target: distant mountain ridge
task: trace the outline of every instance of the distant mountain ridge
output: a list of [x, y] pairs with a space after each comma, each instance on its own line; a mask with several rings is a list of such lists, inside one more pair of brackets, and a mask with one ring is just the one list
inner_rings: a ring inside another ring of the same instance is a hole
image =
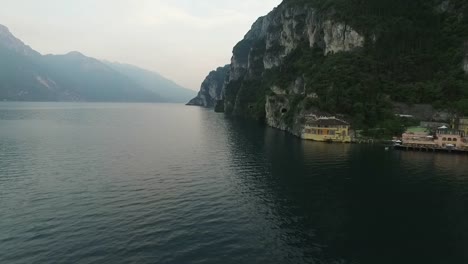
[[102, 61], [111, 68], [137, 82], [141, 86], [146, 89], [162, 96], [163, 100], [169, 102], [180, 103], [184, 103], [193, 97], [196, 93], [195, 91], [187, 89], [179, 85], [173, 81], [166, 78], [159, 74], [160, 73], [150, 71], [133, 65], [115, 62]]
[[[134, 66], [126, 65], [126, 67], [136, 69], [132, 72], [126, 71], [112, 64], [88, 57], [79, 52], [75, 51], [62, 55], [42, 55], [17, 38], [4, 26], [0, 24], [0, 101], [79, 101], [102, 102], [181, 102], [197, 93], [182, 87], [156, 73], [144, 70]], [[145, 78], [139, 75], [158, 76], [158, 78]], [[139, 74], [133, 72], [144, 72]]]

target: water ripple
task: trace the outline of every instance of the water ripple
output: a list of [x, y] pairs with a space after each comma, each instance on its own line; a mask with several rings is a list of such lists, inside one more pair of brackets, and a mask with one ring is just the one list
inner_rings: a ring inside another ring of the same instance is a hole
[[404, 152], [383, 152], [381, 147], [325, 144], [301, 141], [284, 133], [255, 124], [226, 119], [207, 110], [173, 105], [91, 104], [0, 104], [0, 263], [254, 263], [404, 263], [467, 263], [465, 249], [468, 245], [468, 190], [467, 157]]

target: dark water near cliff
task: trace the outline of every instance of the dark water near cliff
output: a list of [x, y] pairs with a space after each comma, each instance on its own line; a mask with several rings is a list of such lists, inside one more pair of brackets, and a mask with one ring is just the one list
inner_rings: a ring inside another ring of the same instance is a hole
[[76, 104], [0, 103], [0, 263], [342, 263], [445, 263], [468, 263], [468, 156], [388, 151], [376, 146], [338, 145], [304, 142], [278, 131], [254, 124], [230, 120], [205, 109], [175, 105], [117, 104]]

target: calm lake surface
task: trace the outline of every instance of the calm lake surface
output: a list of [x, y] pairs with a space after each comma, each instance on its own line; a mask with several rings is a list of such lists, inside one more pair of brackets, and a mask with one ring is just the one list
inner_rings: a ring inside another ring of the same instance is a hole
[[6, 103], [0, 103], [0, 263], [319, 263], [414, 264], [418, 263], [457, 264], [468, 263], [468, 156], [411, 152], [385, 151], [381, 146], [325, 144], [301, 141], [284, 133], [258, 124], [231, 120], [202, 108], [165, 104]]

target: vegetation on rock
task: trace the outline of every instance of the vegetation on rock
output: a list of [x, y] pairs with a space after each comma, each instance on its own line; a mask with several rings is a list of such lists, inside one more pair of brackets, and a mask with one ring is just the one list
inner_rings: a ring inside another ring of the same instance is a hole
[[[267, 53], [282, 54], [283, 47], [279, 45], [265, 48], [265, 39], [241, 41], [234, 49], [234, 57], [242, 58], [242, 63], [250, 63], [250, 74], [229, 83], [226, 88], [226, 110], [235, 114], [260, 118], [265, 114], [261, 109], [265, 104], [265, 96], [271, 94], [271, 86], [279, 86], [292, 97], [297, 107], [315, 107], [323, 111], [346, 114], [353, 122], [353, 126], [358, 129], [382, 128], [385, 134], [395, 134], [401, 132], [402, 121], [394, 115], [392, 105], [395, 101], [410, 104], [430, 104], [436, 108], [447, 110], [459, 115], [468, 115], [468, 75], [463, 69], [463, 63], [468, 51], [468, 2], [461, 0], [442, 1], [438, 0], [285, 0], [278, 8], [283, 9], [306, 6], [316, 11], [322, 19], [332, 19], [352, 28], [365, 38], [364, 46], [348, 51], [325, 54], [324, 49], [318, 45], [311, 47], [308, 42], [302, 41], [282, 61], [281, 65], [267, 70], [253, 61], [263, 62], [263, 56]], [[288, 88], [299, 76], [305, 80], [305, 93], [294, 93]], [[305, 21], [295, 21], [296, 29], [301, 27], [305, 30], [307, 16], [298, 17]], [[283, 115], [291, 124], [294, 116], [300, 110]], [[282, 30], [276, 26], [271, 26], [269, 30]], [[316, 95], [311, 99], [310, 94]]]

